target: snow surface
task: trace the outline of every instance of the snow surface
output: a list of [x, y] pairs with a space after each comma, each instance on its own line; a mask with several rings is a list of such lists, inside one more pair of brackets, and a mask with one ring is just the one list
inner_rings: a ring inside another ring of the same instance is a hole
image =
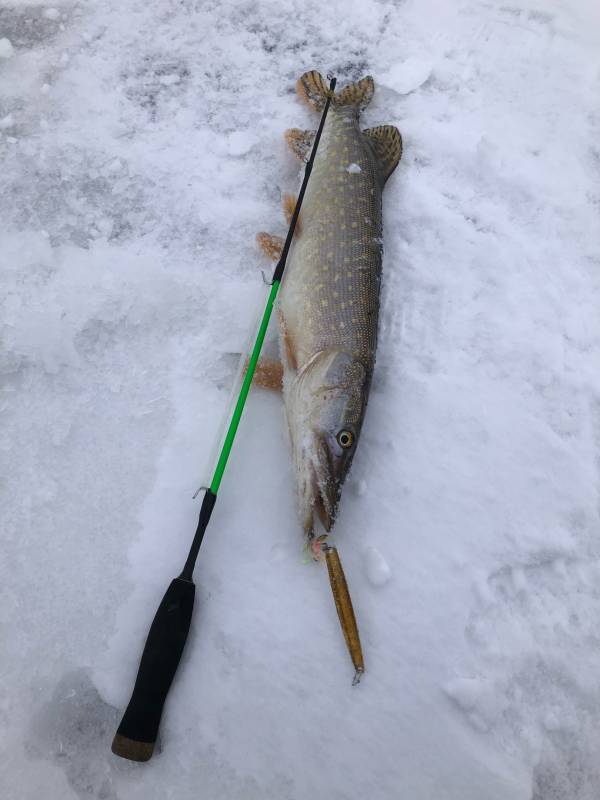
[[0, 38], [0, 58], [7, 59], [14, 55], [14, 49], [9, 39], [5, 37]]
[[[2, 478], [0, 793], [3, 800], [276, 798], [280, 800], [596, 800], [600, 794], [600, 331], [599, 176], [600, 11], [595, 0], [273, 2], [138, 0], [28, 5], [4, 0], [0, 7], [0, 207]], [[254, 232], [284, 230], [279, 196], [297, 186], [298, 166], [282, 142], [283, 129], [317, 122], [292, 93], [296, 77], [315, 66], [344, 80], [372, 73], [378, 88], [364, 125], [397, 124], [403, 132], [405, 156], [386, 189], [383, 309], [377, 370], [367, 420], [335, 534], [351, 586], [368, 669], [359, 687], [350, 687], [352, 675], [323, 568], [303, 562], [280, 399], [253, 391], [196, 572], [198, 589], [193, 631], [162, 724], [163, 750], [144, 766], [124, 762], [109, 753], [111, 739], [129, 695], [149, 622], [168, 582], [181, 566], [200, 504], [193, 500], [229, 393], [231, 352], [240, 351], [264, 294]], [[369, 579], [384, 565], [391, 576], [383, 586]]]
[[370, 583], [374, 586], [384, 586], [391, 578], [391, 572], [390, 568], [382, 554], [374, 547], [370, 546], [365, 549], [364, 558], [365, 572]]

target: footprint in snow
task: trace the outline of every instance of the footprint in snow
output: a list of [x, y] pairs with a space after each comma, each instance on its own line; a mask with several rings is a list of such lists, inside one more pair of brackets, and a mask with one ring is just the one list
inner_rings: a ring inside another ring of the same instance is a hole
[[597, 759], [593, 754], [600, 750], [600, 694], [597, 677], [600, 672], [600, 560], [541, 553], [523, 564], [505, 566], [479, 581], [476, 587], [476, 606], [464, 631], [472, 649], [468, 669], [445, 685], [444, 692], [469, 726], [496, 739], [499, 746], [514, 756], [525, 758], [533, 764], [533, 800], [597, 800], [590, 787], [600, 785]]
[[25, 746], [26, 751], [31, 758], [45, 759], [61, 768], [74, 792], [82, 799], [119, 800], [113, 782], [113, 770], [132, 768], [125, 762], [121, 762], [109, 753], [111, 742], [122, 712], [103, 701], [85, 669], [80, 669], [66, 674], [58, 684], [52, 696], [35, 714], [31, 720]]

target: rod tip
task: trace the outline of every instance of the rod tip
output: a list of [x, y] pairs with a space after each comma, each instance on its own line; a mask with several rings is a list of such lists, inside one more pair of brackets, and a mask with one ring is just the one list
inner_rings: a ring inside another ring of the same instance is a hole
[[133, 740], [117, 733], [114, 738], [112, 744], [111, 749], [114, 754], [118, 756], [132, 761], [141, 762], [146, 762], [151, 758], [155, 746], [155, 742], [142, 742]]

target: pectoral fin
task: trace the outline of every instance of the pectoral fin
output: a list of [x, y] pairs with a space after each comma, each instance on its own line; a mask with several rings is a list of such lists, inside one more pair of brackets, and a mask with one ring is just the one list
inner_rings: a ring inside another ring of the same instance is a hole
[[385, 125], [364, 130], [363, 133], [367, 138], [374, 152], [379, 168], [383, 182], [385, 183], [396, 167], [399, 162], [402, 155], [402, 139], [399, 131], [395, 126]]
[[278, 316], [282, 338], [283, 348], [284, 353], [288, 368], [294, 370], [298, 370], [298, 361], [293, 341], [286, 325], [283, 314], [279, 308], [278, 311]]
[[253, 378], [253, 383], [259, 387], [279, 392], [282, 390], [283, 376], [283, 366], [281, 362], [275, 359], [261, 358], [256, 367]]

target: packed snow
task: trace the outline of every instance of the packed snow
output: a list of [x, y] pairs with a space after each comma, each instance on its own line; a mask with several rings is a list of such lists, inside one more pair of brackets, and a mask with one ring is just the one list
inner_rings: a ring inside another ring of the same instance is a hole
[[382, 586], [390, 580], [391, 576], [391, 572], [390, 568], [382, 554], [374, 547], [370, 546], [365, 549], [364, 560], [365, 572], [370, 583], [374, 586]]
[[0, 58], [7, 59], [14, 55], [14, 49], [9, 39], [3, 36], [0, 40]]
[[[0, 428], [2, 509], [0, 700], [0, 794], [3, 800], [167, 800], [358, 800], [596, 800], [600, 795], [600, 147], [600, 10], [595, 0], [253, 2], [174, 0], [66, 2], [54, 6], [5, 0], [0, 5], [0, 225], [2, 424]], [[332, 541], [339, 547], [356, 609], [367, 672], [356, 687], [323, 566], [304, 562], [282, 405], [275, 394], [253, 390], [196, 569], [197, 597], [192, 633], [163, 718], [160, 751], [144, 766], [111, 755], [111, 739], [130, 695], [148, 625], [169, 581], [181, 569], [200, 507], [192, 495], [209, 477], [206, 466], [231, 392], [233, 354], [243, 349], [265, 296], [256, 231], [285, 232], [280, 196], [298, 186], [299, 167], [281, 137], [287, 127], [313, 128], [318, 120], [294, 95], [294, 81], [310, 67], [337, 74], [340, 84], [372, 73], [377, 94], [362, 118], [365, 127], [394, 123], [403, 132], [404, 156], [384, 195], [384, 275], [378, 361], [366, 421]]]

